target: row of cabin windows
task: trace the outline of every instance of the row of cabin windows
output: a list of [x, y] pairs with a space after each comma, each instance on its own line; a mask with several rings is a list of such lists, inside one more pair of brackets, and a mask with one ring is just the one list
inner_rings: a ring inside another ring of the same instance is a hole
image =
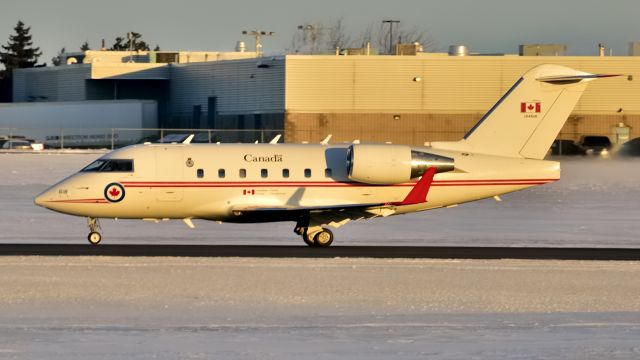
[[[218, 169], [218, 178], [226, 178], [226, 170], [221, 168], [222, 169]], [[282, 169], [282, 178], [290, 178], [290, 170], [285, 168], [286, 169]], [[240, 169], [238, 174], [240, 178], [246, 178], [247, 174], [247, 169]], [[305, 178], [310, 178], [312, 175], [312, 170], [308, 168], [304, 169], [304, 174]], [[268, 169], [261, 169], [260, 174], [262, 178], [268, 178]], [[197, 169], [197, 178], [204, 178], [204, 169]], [[332, 169], [328, 168], [325, 171], [325, 177], [330, 178], [332, 175]]]

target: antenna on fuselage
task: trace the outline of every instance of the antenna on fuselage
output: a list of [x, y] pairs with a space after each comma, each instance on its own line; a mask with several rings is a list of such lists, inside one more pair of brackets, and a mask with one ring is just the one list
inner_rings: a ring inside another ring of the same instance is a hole
[[329, 142], [332, 137], [332, 134], [328, 134], [330, 135], [327, 135], [325, 139], [320, 142], [321, 145], [328, 145]]

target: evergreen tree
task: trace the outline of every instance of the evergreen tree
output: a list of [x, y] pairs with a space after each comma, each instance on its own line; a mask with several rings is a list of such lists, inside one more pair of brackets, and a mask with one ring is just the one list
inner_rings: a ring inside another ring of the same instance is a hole
[[90, 46], [88, 42], [89, 41], [86, 41], [81, 45], [80, 50], [84, 52], [85, 51], [91, 50]]
[[131, 50], [130, 47], [130, 42], [128, 34], [123, 37], [116, 37], [114, 45], [112, 46], [110, 50], [117, 51], [149, 51], [150, 49], [149, 45], [141, 39], [142, 35], [139, 33], [134, 32], [130, 32], [132, 38], [131, 43]]
[[7, 52], [0, 52], [0, 62], [5, 65], [6, 70], [10, 70], [18, 68], [30, 68], [36, 66], [38, 58], [43, 54], [38, 47], [33, 48], [32, 35], [29, 34], [31, 27], [25, 27], [25, 24], [19, 20], [15, 28], [15, 35], [10, 35], [8, 44], [1, 47]]

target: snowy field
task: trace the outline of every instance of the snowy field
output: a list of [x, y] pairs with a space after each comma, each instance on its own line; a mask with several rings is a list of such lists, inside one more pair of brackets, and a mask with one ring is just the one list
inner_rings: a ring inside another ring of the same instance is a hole
[[314, 259], [162, 258], [63, 258], [21, 257], [0, 259], [0, 359], [297, 359], [637, 359], [640, 355], [640, 262], [538, 261], [496, 260]]
[[[386, 259], [304, 259], [41, 257], [0, 257], [0, 359], [501, 359], [638, 359], [640, 352], [640, 262]], [[504, 196], [500, 203], [490, 199], [453, 208], [349, 224], [336, 231], [335, 245], [478, 245], [640, 247], [640, 193], [640, 160], [562, 159], [563, 179], [559, 182]], [[57, 214], [33, 205], [33, 197], [51, 184], [91, 162], [98, 154], [0, 154], [0, 243], [86, 243], [85, 219]], [[293, 224], [231, 225], [197, 221], [195, 231], [178, 221], [155, 224], [139, 221], [103, 221], [104, 244], [303, 244], [292, 232]]]
[[[335, 245], [474, 245], [640, 247], [638, 236], [640, 232], [640, 159], [618, 160], [606, 160], [587, 158], [561, 158], [563, 172], [561, 181], [503, 196], [503, 202], [497, 202], [492, 199], [461, 205], [455, 208], [350, 223], [335, 231]], [[85, 243], [87, 231], [85, 219], [58, 214], [33, 205], [33, 197], [50, 185], [85, 166], [100, 155], [96, 154], [0, 154], [0, 198], [2, 202], [0, 221], [0, 243]], [[110, 244], [134, 243], [193, 244], [279, 244], [294, 245], [303, 243], [293, 232], [294, 223], [282, 223], [249, 225], [221, 224], [195, 220], [196, 229], [189, 229], [180, 221], [163, 222], [158, 224], [132, 220], [103, 220], [103, 242]]]

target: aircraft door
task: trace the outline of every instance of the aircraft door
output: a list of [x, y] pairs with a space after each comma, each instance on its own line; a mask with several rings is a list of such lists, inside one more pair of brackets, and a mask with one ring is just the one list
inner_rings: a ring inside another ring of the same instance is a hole
[[183, 182], [183, 172], [185, 165], [183, 157], [183, 148], [178, 146], [160, 146], [156, 148], [156, 176], [159, 186], [155, 187], [156, 199], [159, 201], [171, 201], [176, 202], [183, 200], [183, 189], [180, 184]]

